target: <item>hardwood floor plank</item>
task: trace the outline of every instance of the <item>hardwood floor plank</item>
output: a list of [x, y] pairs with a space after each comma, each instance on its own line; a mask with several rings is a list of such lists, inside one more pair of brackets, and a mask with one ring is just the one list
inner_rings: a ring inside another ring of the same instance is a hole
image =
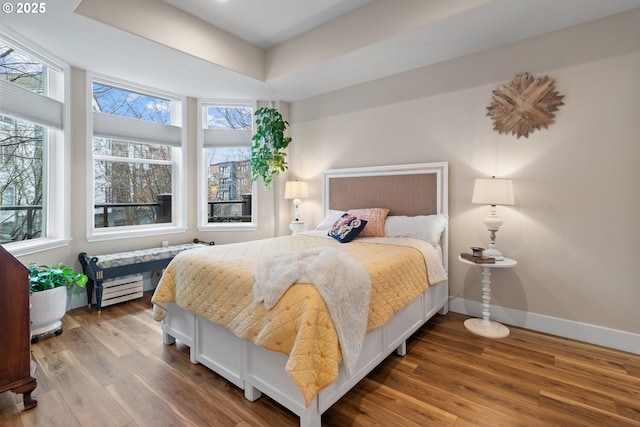
[[57, 390], [53, 390], [38, 396], [38, 403], [37, 410], [24, 411], [21, 416], [24, 427], [40, 427], [44, 426], [51, 427], [77, 427], [82, 426], [71, 408], [67, 403], [63, 397], [61, 392]]
[[621, 402], [617, 401], [616, 404], [616, 413], [623, 417], [631, 420], [640, 422], [640, 402], [637, 401], [633, 402]]
[[164, 346], [160, 329], [158, 324], [152, 326], [148, 324], [141, 322], [134, 316], [121, 316], [112, 320], [111, 323], [120, 333], [132, 338], [135, 341], [137, 350], [144, 349], [151, 353], [158, 353], [162, 351]]
[[[62, 339], [62, 335], [58, 336], [52, 335], [47, 336], [41, 337], [37, 340], [37, 343], [31, 346], [32, 354], [36, 357], [45, 357], [48, 355], [54, 354], [68, 350], [65, 343]], [[63, 319], [63, 326], [66, 319], [66, 315]]]
[[[210, 396], [199, 388], [194, 387], [181, 373], [157, 359], [139, 351], [124, 356], [123, 359], [139, 377], [144, 379], [148, 387], [152, 388], [166, 402], [176, 405], [185, 416], [193, 422], [199, 425], [213, 425], [215, 420], [222, 425], [231, 425], [239, 422], [241, 418], [231, 418], [221, 409], [224, 405]], [[206, 369], [203, 365], [199, 367]]]
[[539, 387], [529, 381], [518, 381], [525, 373], [514, 369], [505, 372], [500, 365], [484, 359], [482, 355], [476, 356], [458, 352], [447, 347], [435, 341], [424, 343], [422, 347], [415, 350], [410, 357], [420, 357], [423, 361], [420, 373], [424, 375], [425, 381], [437, 381], [441, 378], [447, 381], [453, 380], [458, 386], [465, 383], [458, 383], [458, 377], [470, 379], [472, 388], [475, 384], [486, 388], [490, 388], [491, 392], [499, 395], [508, 394], [510, 400], [515, 399], [531, 404], [536, 404], [538, 397]]
[[190, 351], [189, 347], [183, 344], [177, 343], [170, 346], [164, 346], [163, 350], [153, 354], [153, 356], [167, 365], [171, 366], [181, 373], [187, 378], [196, 386], [203, 387], [211, 382], [211, 372], [199, 364], [192, 364], [190, 360]]
[[21, 395], [17, 395], [10, 392], [3, 393], [0, 393], [0, 426], [5, 427], [22, 427], [23, 425], [21, 418], [21, 412], [23, 408]]
[[541, 407], [549, 408], [552, 410], [561, 410], [564, 412], [570, 412], [575, 418], [580, 420], [586, 425], [636, 426], [640, 426], [640, 421], [636, 421], [623, 416], [619, 416], [609, 411], [604, 411], [592, 406], [584, 404], [567, 396], [543, 391], [541, 394]]
[[522, 375], [526, 375], [536, 379], [543, 381], [548, 384], [561, 384], [566, 386], [577, 387], [585, 390], [589, 390], [594, 393], [607, 394], [624, 399], [637, 399], [638, 389], [630, 387], [629, 383], [605, 382], [593, 377], [588, 374], [574, 371], [568, 371], [556, 366], [546, 366], [542, 367], [535, 364], [528, 363], [527, 361], [517, 362], [506, 360], [499, 355], [488, 353], [482, 356], [487, 360], [496, 363], [500, 363], [507, 369], [511, 368], [520, 370]]
[[168, 401], [158, 394], [154, 389], [149, 387], [138, 375], [133, 375], [105, 387], [114, 398], [127, 412], [131, 417], [137, 426], [145, 427], [176, 426], [182, 426], [189, 427], [197, 425], [182, 414], [180, 409], [170, 401]]
[[275, 425], [284, 427], [289, 426], [294, 427], [299, 425], [299, 420], [297, 416], [282, 407], [270, 399], [263, 397], [254, 402], [248, 401], [244, 396], [244, 391], [236, 387], [216, 374], [215, 378], [205, 382], [202, 386], [202, 391], [208, 394], [216, 401], [224, 401], [225, 405], [220, 406], [222, 411], [239, 416], [250, 425], [255, 426]]
[[378, 373], [384, 377], [383, 381], [376, 376], [372, 378], [412, 398], [426, 402], [442, 411], [454, 414], [459, 418], [473, 421], [480, 425], [493, 426], [497, 427], [518, 425], [519, 417], [515, 417], [489, 406], [478, 404], [470, 394], [462, 393], [455, 388], [456, 384], [455, 379], [437, 381], [433, 379], [445, 377], [439, 373], [425, 380], [424, 376], [408, 376], [388, 368], [386, 364]]
[[371, 379], [365, 378], [359, 384], [354, 393], [359, 399], [361, 408], [378, 408], [385, 409], [389, 415], [383, 419], [393, 420], [400, 425], [409, 427], [414, 426], [420, 427], [426, 425], [450, 426], [454, 425], [458, 417], [455, 415], [430, 404], [426, 401], [413, 398], [392, 388]]
[[94, 336], [83, 328], [77, 328], [64, 333], [59, 339], [71, 350], [81, 358], [83, 364], [100, 383], [104, 386], [108, 385], [127, 377], [133, 374], [126, 365]]
[[41, 369], [48, 374], [55, 383], [63, 398], [81, 425], [102, 426], [120, 426], [132, 421], [127, 413], [110, 395], [96, 378], [83, 366], [81, 357], [76, 357], [72, 351], [68, 350], [37, 359]]
[[638, 378], [640, 378], [640, 361], [635, 359], [636, 358], [631, 358], [625, 362], [625, 368], [628, 375]]
[[[391, 355], [322, 416], [322, 427], [393, 427], [397, 426], [508, 427], [599, 427], [640, 426], [640, 356], [512, 327], [511, 336], [501, 339], [477, 337], [465, 329], [463, 323], [467, 316], [449, 312], [446, 316], [436, 316], [408, 341], [408, 354], [404, 357]], [[40, 366], [35, 375], [39, 383], [34, 393], [39, 402], [36, 408], [23, 412], [21, 397], [9, 392], [0, 394], [0, 427], [59, 426], [100, 426], [137, 427], [141, 426], [294, 427], [299, 425], [298, 417], [265, 396], [254, 402], [246, 400], [241, 390], [203, 366], [190, 364], [188, 347], [180, 343], [169, 346], [162, 345], [160, 325], [153, 320], [149, 294], [141, 299], [105, 308], [100, 315], [87, 308], [72, 310], [63, 319], [65, 332], [61, 335], [44, 337], [32, 346], [34, 359]]]
[[595, 379], [598, 383], [606, 383], [612, 385], [617, 388], [621, 386], [626, 389], [637, 390], [630, 397], [640, 401], [640, 378], [636, 378], [628, 375], [624, 366], [618, 365], [605, 365], [590, 363], [574, 357], [569, 357], [562, 355], [558, 355], [554, 357], [556, 361], [555, 366], [562, 369], [567, 372], [571, 372], [588, 376]]
[[521, 345], [558, 356], [566, 356], [592, 364], [607, 367], [623, 366], [636, 360], [637, 356], [629, 353], [577, 341], [566, 338], [541, 333], [519, 328], [511, 327], [511, 338]]
[[[490, 370], [477, 366], [471, 367], [449, 361], [452, 366], [443, 367], [442, 364], [447, 360], [439, 357], [432, 357], [433, 368], [428, 371], [437, 370], [437, 376], [432, 375], [430, 371], [424, 376], [417, 376], [424, 382], [428, 381], [439, 389], [447, 389], [472, 401], [476, 405], [493, 410], [497, 413], [515, 419], [527, 420], [531, 423], [540, 422], [549, 425], [571, 425], [570, 420], [562, 413], [543, 413], [539, 411], [539, 390], [527, 383], [514, 382], [512, 377], [504, 375], [495, 375]], [[427, 362], [424, 366], [428, 366], [432, 362]]]
[[63, 331], [72, 330], [76, 328], [80, 328], [82, 325], [75, 320], [75, 318], [67, 314], [64, 315], [62, 320], [63, 324]]
[[[494, 359], [490, 360], [503, 371], [507, 378], [512, 379], [520, 385], [514, 392], [513, 397], [523, 390], [522, 384], [526, 384], [530, 387], [529, 392], [530, 398], [537, 389], [544, 390], [563, 390], [577, 398], [577, 402], [581, 401], [592, 406], [597, 410], [604, 409], [612, 412], [614, 419], [604, 421], [614, 422], [617, 404], [616, 400], [612, 395], [615, 391], [597, 380], [590, 379], [588, 373], [576, 372], [567, 373], [563, 368], [551, 365], [540, 366], [525, 359], [515, 358], [503, 358], [504, 353], [491, 351], [488, 350], [485, 355], [492, 354]], [[631, 406], [629, 413], [633, 413], [633, 403], [638, 401], [633, 399], [629, 400], [627, 394], [639, 389], [633, 384], [629, 384], [625, 387], [623, 383], [625, 393], [624, 397], [618, 397]], [[586, 389], [583, 382], [576, 382], [577, 377], [587, 377], [588, 383], [592, 385]], [[492, 382], [483, 377], [484, 386]], [[565, 381], [557, 381], [564, 376], [568, 379]], [[447, 357], [460, 357], [448, 353]], [[467, 365], [468, 361], [462, 361], [463, 365]], [[599, 386], [593, 388], [594, 384]], [[570, 412], [568, 407], [566, 412]]]
[[[572, 381], [568, 382], [561, 371], [552, 365], [541, 368], [534, 368], [538, 365], [532, 365], [525, 359], [514, 360], [510, 358], [505, 358], [504, 354], [487, 351], [485, 357], [486, 359], [490, 353], [493, 357], [488, 359], [496, 362], [500, 358], [500, 369], [504, 376], [512, 379], [519, 384], [525, 382], [521, 379], [526, 379], [527, 384], [535, 390], [546, 390], [552, 392], [562, 392], [567, 393], [586, 404], [589, 404], [599, 408], [605, 409], [614, 410], [615, 406], [615, 398], [621, 396], [613, 396], [605, 390], [588, 387], [586, 389], [582, 383]], [[567, 378], [573, 379], [573, 375]]]
[[113, 353], [117, 357], [121, 357], [137, 350], [138, 346], [133, 338], [121, 333], [111, 322], [108, 314], [104, 314], [98, 315], [94, 313], [83, 313], [72, 315], [76, 320], [84, 325], [83, 327]]

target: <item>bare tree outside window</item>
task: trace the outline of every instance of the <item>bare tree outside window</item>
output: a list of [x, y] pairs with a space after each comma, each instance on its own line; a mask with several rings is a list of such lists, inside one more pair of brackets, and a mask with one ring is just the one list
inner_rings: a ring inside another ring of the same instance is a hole
[[171, 124], [171, 100], [164, 99], [94, 82], [93, 85], [93, 110], [115, 115], [166, 124]]
[[[170, 206], [173, 180], [172, 147], [166, 145], [93, 137], [95, 196], [95, 227], [113, 227], [171, 222], [171, 216], [162, 214], [163, 210]], [[171, 124], [171, 100], [164, 99], [93, 82], [93, 107], [94, 111], [159, 123]]]
[[11, 46], [5, 45], [0, 40], [0, 79], [10, 82], [38, 93], [45, 93], [45, 82], [46, 66], [13, 49]]
[[[45, 128], [32, 123], [0, 115], [0, 244], [44, 237], [43, 202], [44, 181], [43, 168], [44, 163], [43, 150], [46, 134]], [[0, 79], [7, 81], [38, 93], [45, 93], [46, 67], [36, 61], [6, 45], [0, 39]]]

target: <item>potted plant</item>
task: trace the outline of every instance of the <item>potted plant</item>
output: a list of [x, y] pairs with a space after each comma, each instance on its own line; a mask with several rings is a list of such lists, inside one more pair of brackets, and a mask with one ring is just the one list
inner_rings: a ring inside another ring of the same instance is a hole
[[66, 312], [67, 296], [68, 291], [74, 291], [75, 295], [79, 294], [77, 287], [84, 287], [88, 280], [86, 275], [76, 272], [71, 268], [59, 263], [53, 266], [39, 265], [33, 263], [28, 265], [29, 273], [29, 283], [31, 294], [31, 324], [32, 342], [37, 342], [38, 336], [53, 332], [59, 336], [62, 332], [62, 324], [60, 320]]
[[255, 114], [257, 127], [256, 132], [253, 136], [252, 155], [251, 163], [252, 171], [252, 178], [255, 182], [261, 177], [266, 188], [269, 189], [272, 181], [277, 175], [287, 169], [286, 156], [286, 149], [291, 141], [291, 137], [285, 135], [285, 131], [289, 124], [277, 109], [264, 107], [257, 110]]

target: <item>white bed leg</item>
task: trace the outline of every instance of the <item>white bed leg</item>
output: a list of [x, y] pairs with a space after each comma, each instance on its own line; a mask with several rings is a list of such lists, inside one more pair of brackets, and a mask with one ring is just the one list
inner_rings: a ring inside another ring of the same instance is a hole
[[317, 395], [311, 404], [300, 416], [300, 427], [321, 427], [321, 415], [318, 410], [317, 401]]
[[162, 334], [162, 336], [163, 344], [168, 345], [169, 345], [175, 344], [175, 338], [167, 333], [163, 331]]
[[443, 305], [443, 306], [438, 312], [438, 314], [442, 315], [446, 315], [448, 313], [449, 309], [449, 302], [448, 298], [447, 298]]
[[245, 383], [244, 394], [246, 399], [253, 402], [260, 398], [262, 394], [258, 389], [251, 385], [247, 383]]
[[401, 343], [401, 344], [396, 350], [396, 354], [399, 356], [403, 357], [406, 356], [407, 352], [407, 345], [406, 340]]
[[193, 347], [190, 347], [190, 362], [193, 364], [197, 364], [199, 363], [197, 359], [196, 354], [195, 346], [191, 346]]
[[442, 314], [443, 316], [449, 312], [449, 286], [445, 285], [441, 285], [441, 286], [445, 286], [444, 288], [446, 292], [444, 299], [444, 304], [442, 304], [442, 308], [438, 312], [438, 314]]

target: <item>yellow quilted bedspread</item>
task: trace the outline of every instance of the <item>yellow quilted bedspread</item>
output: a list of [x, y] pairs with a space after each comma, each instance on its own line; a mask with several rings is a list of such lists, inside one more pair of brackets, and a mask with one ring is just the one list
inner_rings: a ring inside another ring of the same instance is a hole
[[296, 284], [290, 287], [273, 309], [267, 311], [263, 304], [253, 302], [253, 275], [261, 255], [287, 251], [299, 251], [320, 246], [332, 246], [348, 252], [366, 267], [371, 276], [372, 287], [368, 321], [368, 331], [378, 328], [429, 287], [424, 257], [421, 252], [411, 247], [366, 242], [364, 238], [342, 245], [333, 239], [304, 235], [294, 235], [251, 242], [198, 248], [180, 253], [168, 266], [151, 300], [156, 306], [156, 321], [163, 317], [162, 303], [174, 302], [180, 307], [227, 328], [240, 337], [251, 341], [267, 349], [290, 355], [285, 370], [301, 391], [308, 406], [317, 393], [337, 379], [341, 354], [338, 338], [327, 307], [314, 286], [307, 284]]

